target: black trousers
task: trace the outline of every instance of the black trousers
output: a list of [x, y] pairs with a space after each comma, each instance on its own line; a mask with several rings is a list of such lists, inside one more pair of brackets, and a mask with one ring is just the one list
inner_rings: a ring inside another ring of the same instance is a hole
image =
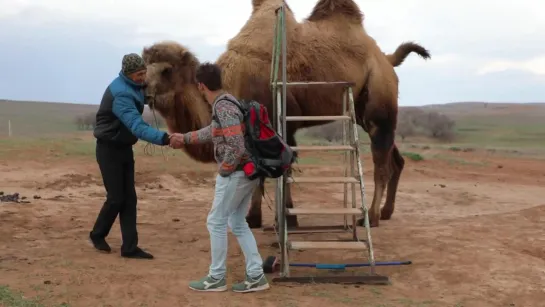
[[135, 187], [135, 177], [134, 158], [132, 146], [124, 147], [118, 147], [98, 141], [96, 148], [96, 158], [102, 175], [103, 181], [107, 194], [107, 198], [102, 207], [96, 221], [90, 236], [97, 238], [104, 238], [108, 235], [115, 220], [118, 215], [122, 234], [122, 242], [121, 253], [128, 253], [134, 252], [138, 245], [138, 235], [136, 227], [137, 219], [137, 197]]

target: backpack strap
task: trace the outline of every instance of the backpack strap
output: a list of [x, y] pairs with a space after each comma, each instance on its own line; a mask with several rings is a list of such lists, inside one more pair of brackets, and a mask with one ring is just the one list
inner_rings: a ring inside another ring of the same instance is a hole
[[217, 118], [215, 110], [215, 105], [220, 101], [225, 100], [223, 101], [228, 101], [234, 104], [241, 112], [244, 117], [244, 111], [242, 108], [241, 104], [237, 101], [233, 100], [226, 96], [224, 97], [223, 97], [216, 102], [214, 104], [212, 107], [212, 119], [216, 121], [220, 126], [221, 128], [221, 124]]
[[[225, 100], [223, 101], [228, 101], [236, 105], [239, 109], [244, 117], [244, 112], [242, 108], [241, 104], [236, 101], [233, 100], [228, 97], [223, 97], [214, 103], [212, 107], [212, 119], [217, 122], [217, 123], [222, 130], [223, 128], [220, 121], [218, 119], [216, 115], [215, 109], [215, 105], [220, 101]], [[224, 135], [222, 134], [224, 141], [226, 141], [226, 139]]]
[[279, 167], [283, 165], [284, 163], [280, 160], [264, 159], [262, 159], [260, 160], [263, 165], [271, 167]]

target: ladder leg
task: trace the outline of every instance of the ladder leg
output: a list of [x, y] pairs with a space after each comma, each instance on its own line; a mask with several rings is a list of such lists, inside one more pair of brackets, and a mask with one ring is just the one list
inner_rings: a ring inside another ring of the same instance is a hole
[[277, 83], [278, 79], [278, 75], [280, 56], [280, 46], [278, 43], [281, 34], [280, 30], [280, 20], [281, 16], [277, 13], [277, 18], [275, 25], [273, 39], [273, 50], [271, 64], [271, 79], [272, 91], [273, 109], [274, 119], [271, 121], [276, 132], [279, 128], [278, 121], [277, 122], [279, 112], [277, 102], [278, 97], [277, 92], [278, 85]]
[[[355, 166], [355, 160], [360, 158], [356, 154], [356, 150], [350, 152], [350, 174], [352, 178], [357, 177]], [[358, 241], [357, 230], [357, 217], [354, 215], [352, 215], [352, 233], [354, 241]], [[357, 208], [356, 201], [356, 186], [353, 182], [351, 185], [351, 202], [352, 208]], [[356, 140], [355, 135], [358, 131], [354, 131], [354, 126], [353, 124], [349, 130], [350, 132], [350, 139], [352, 146], [356, 147], [360, 146]]]
[[[278, 235], [281, 257], [281, 277], [289, 277], [289, 268], [287, 238], [287, 232], [285, 202], [284, 187], [285, 189], [285, 178], [286, 177], [282, 176], [277, 179], [276, 186], [276, 207], [278, 226]], [[277, 92], [278, 116], [278, 126], [281, 128], [278, 130], [280, 137], [282, 132], [281, 130], [282, 126], [283, 110], [281, 107], [282, 99], [281, 95], [282, 93], [281, 88], [277, 88]]]
[[[345, 152], [343, 155], [344, 177], [347, 177], [349, 171], [351, 172], [348, 168], [348, 160], [351, 155], [351, 152]], [[343, 99], [342, 114], [347, 115], [348, 108], [347, 103], [348, 105], [348, 91], [346, 87], [343, 93]], [[342, 145], [348, 145], [347, 138], [347, 132], [348, 124], [346, 120], [342, 122], [343, 127], [342, 132]], [[344, 208], [348, 208], [348, 184], [344, 182], [343, 187], [343, 202]], [[344, 221], [344, 226], [345, 230], [349, 230], [348, 229], [347, 215], [343, 215]]]
[[[285, 12], [285, 8], [282, 4], [280, 23], [282, 42], [281, 40], [282, 72], [282, 81], [280, 105], [281, 126], [279, 127], [281, 132], [280, 136], [284, 138], [286, 134], [286, 115], [287, 84], [287, 40], [286, 35]], [[285, 194], [286, 179], [285, 175], [280, 177], [281, 191], [281, 216], [282, 224], [281, 230], [283, 234], [282, 237], [283, 244], [282, 259], [283, 272], [284, 277], [289, 277], [288, 239], [288, 237], [286, 207], [286, 192]]]
[[[354, 152], [357, 160], [358, 172], [360, 183], [361, 201], [361, 205], [364, 212], [364, 225], [366, 230], [367, 238], [367, 243], [368, 247], [370, 268], [371, 274], [375, 275], [375, 263], [374, 254], [371, 236], [371, 231], [369, 223], [369, 216], [368, 209], [365, 203], [365, 189], [363, 179], [363, 167], [360, 154], [359, 146], [356, 146]], [[358, 136], [356, 118], [352, 88], [350, 87], [348, 91], [350, 112], [352, 119], [352, 125], [354, 133], [354, 140], [356, 145], [360, 142]]]

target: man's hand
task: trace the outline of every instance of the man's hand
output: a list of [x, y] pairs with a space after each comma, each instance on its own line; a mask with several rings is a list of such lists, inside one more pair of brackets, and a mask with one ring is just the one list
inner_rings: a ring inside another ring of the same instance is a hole
[[178, 149], [184, 146], [184, 135], [180, 133], [175, 133], [169, 136], [170, 140], [169, 146], [174, 149]]

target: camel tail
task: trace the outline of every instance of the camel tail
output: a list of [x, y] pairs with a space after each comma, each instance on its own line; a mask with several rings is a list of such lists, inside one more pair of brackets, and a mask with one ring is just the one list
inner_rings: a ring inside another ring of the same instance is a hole
[[398, 46], [398, 47], [393, 54], [387, 54], [386, 56], [391, 64], [396, 67], [402, 64], [409, 54], [413, 52], [417, 54], [421, 57], [426, 60], [431, 58], [430, 52], [427, 49], [420, 45], [412, 42], [405, 42]]

